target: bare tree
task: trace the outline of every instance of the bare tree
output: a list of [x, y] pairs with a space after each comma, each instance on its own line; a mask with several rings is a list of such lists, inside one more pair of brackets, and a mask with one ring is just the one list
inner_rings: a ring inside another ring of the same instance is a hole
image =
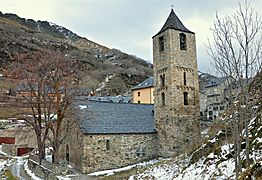
[[247, 108], [248, 108], [247, 103], [250, 97], [249, 96], [248, 87], [252, 80], [261, 69], [262, 61], [262, 21], [258, 14], [250, 5], [246, 0], [242, 5], [239, 1], [239, 9], [231, 16], [220, 17], [217, 13], [213, 28], [212, 29], [214, 41], [213, 43], [209, 42], [207, 52], [211, 56], [214, 67], [221, 76], [228, 76], [232, 78], [239, 89], [239, 93], [238, 97], [240, 100], [237, 110], [239, 114], [234, 115], [235, 125], [234, 129], [235, 131], [235, 160], [236, 178], [238, 178], [241, 167], [240, 157], [242, 132], [243, 126], [245, 129], [246, 151], [246, 166], [249, 166], [249, 149], [248, 126], [247, 117], [248, 113]]
[[72, 102], [76, 94], [75, 94], [78, 84], [77, 74], [73, 68], [73, 61], [66, 57], [62, 52], [45, 50], [46, 51], [41, 51], [24, 54], [18, 54], [16, 57], [14, 62], [7, 67], [7, 71], [11, 76], [14, 79], [19, 82], [18, 91], [22, 99], [22, 104], [28, 109], [25, 116], [25, 111], [18, 114], [20, 118], [23, 117], [28, 124], [32, 127], [35, 132], [39, 154], [38, 153], [40, 165], [45, 153], [45, 146], [48, 139], [53, 148], [54, 162], [59, 163], [59, 147], [65, 137], [61, 137], [62, 125], [61, 125], [65, 118], [69, 106]]

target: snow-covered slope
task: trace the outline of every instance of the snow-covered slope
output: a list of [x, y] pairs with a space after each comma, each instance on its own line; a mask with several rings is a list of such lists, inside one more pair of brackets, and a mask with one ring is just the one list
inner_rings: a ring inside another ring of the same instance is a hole
[[[168, 163], [164, 163], [157, 166], [152, 167], [141, 173], [137, 174], [133, 174], [129, 179], [166, 179], [164, 180], [173, 179], [189, 180], [228, 179], [235, 179], [234, 145], [228, 142], [227, 139], [224, 139], [225, 131], [219, 131], [216, 135], [204, 144], [197, 150], [189, 156], [185, 155], [179, 157], [174, 159]], [[250, 146], [250, 158], [251, 166], [247, 169], [245, 168], [246, 152], [244, 146], [246, 141], [242, 140], [242, 145], [243, 147], [240, 153], [241, 157], [242, 172], [244, 173], [239, 175], [245, 179], [251, 178], [256, 179], [262, 178], [262, 122], [261, 117], [262, 113], [260, 111], [257, 116], [251, 119], [248, 126], [249, 130]], [[243, 130], [243, 135], [246, 132]]]
[[[169, 180], [177, 179], [180, 180], [190, 180], [229, 179], [236, 179], [235, 172], [234, 147], [234, 136], [230, 135], [231, 131], [222, 128], [213, 136], [205, 140], [201, 146], [191, 154], [186, 154], [170, 159], [159, 159], [156, 163], [141, 167], [137, 166], [133, 166], [127, 170], [123, 169], [125, 172], [111, 170], [115, 173], [103, 173], [99, 175], [104, 174], [103, 179], [125, 179], [134, 180], [138, 179], [141, 180], [146, 179]], [[262, 118], [262, 114], [261, 105], [255, 108], [260, 109], [254, 118], [250, 118], [248, 126], [250, 145], [250, 167], [246, 168], [245, 164], [246, 160], [245, 139], [242, 140], [240, 153], [241, 159], [242, 173], [239, 174], [242, 179], [254, 178], [253, 179], [262, 179]], [[245, 130], [243, 130], [241, 134], [245, 135]], [[229, 113], [229, 117], [231, 117]]]

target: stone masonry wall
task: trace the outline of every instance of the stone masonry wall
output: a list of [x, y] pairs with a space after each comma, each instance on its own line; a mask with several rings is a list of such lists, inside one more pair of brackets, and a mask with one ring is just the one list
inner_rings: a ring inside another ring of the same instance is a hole
[[[167, 29], [167, 30], [153, 38], [153, 49], [154, 67], [155, 89], [155, 123], [158, 134], [157, 136], [158, 140], [158, 155], [166, 157], [176, 155], [178, 155], [191, 149], [198, 144], [200, 135], [199, 116], [199, 95], [198, 74], [198, 70], [196, 56], [196, 52], [195, 35], [192, 33], [187, 33], [172, 29]], [[186, 43], [187, 47], [186, 50], [180, 50], [179, 34], [183, 32], [186, 36]], [[159, 37], [164, 37], [164, 50], [160, 52], [159, 41]], [[188, 93], [188, 105], [184, 105], [184, 92]], [[165, 75], [165, 84], [161, 86], [160, 75]], [[165, 102], [164, 105], [162, 96], [163, 92], [165, 97]], [[184, 72], [186, 75], [186, 84], [184, 84]]]
[[112, 134], [110, 135], [85, 135], [83, 141], [84, 150], [83, 157], [83, 173], [88, 173], [102, 170], [118, 168], [139, 162], [155, 158], [156, 156], [156, 134]]
[[13, 156], [17, 156], [17, 145], [11, 144], [2, 144], [2, 151], [8, 154], [9, 155]]
[[[69, 120], [70, 124], [69, 128], [67, 132], [66, 139], [61, 145], [60, 150], [60, 157], [62, 162], [66, 162], [68, 163], [80, 171], [82, 171], [83, 165], [82, 167], [83, 155], [83, 148], [84, 144], [83, 139], [83, 135], [78, 124], [75, 120]], [[67, 145], [68, 147], [69, 162], [67, 162], [66, 147]]]

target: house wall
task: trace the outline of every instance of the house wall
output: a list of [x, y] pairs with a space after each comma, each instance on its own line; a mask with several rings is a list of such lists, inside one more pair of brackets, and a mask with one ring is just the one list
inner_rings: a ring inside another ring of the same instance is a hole
[[[141, 104], [154, 104], [154, 87], [147, 87], [149, 88], [145, 88], [133, 90], [133, 103], [138, 103], [140, 101]], [[140, 96], [138, 96], [138, 92], [140, 92]]]
[[34, 131], [33, 131], [31, 127], [24, 126], [26, 127], [19, 127], [15, 129], [11, 129], [3, 130], [1, 132], [1, 138], [10, 137], [14, 137], [15, 139], [15, 144], [18, 145], [28, 144], [29, 147], [36, 148], [37, 146], [36, 136]]
[[227, 102], [224, 97], [224, 90], [227, 86], [227, 84], [226, 83], [222, 83], [216, 86], [206, 88], [207, 101], [206, 105], [207, 111], [207, 119], [211, 121], [216, 119], [219, 115], [219, 113], [224, 112], [225, 108], [226, 110]]
[[111, 135], [85, 135], [83, 138], [83, 144], [84, 150], [83, 148], [82, 166], [83, 164], [82, 171], [83, 173], [87, 173], [109, 169], [122, 167], [125, 166], [146, 160], [152, 159], [156, 157], [156, 134], [113, 134]]
[[7, 154], [11, 156], [17, 156], [21, 154], [18, 154], [18, 149], [24, 148], [24, 149], [28, 147], [28, 146], [27, 144], [21, 145], [23, 144], [18, 145], [14, 144], [2, 144], [2, 151]]

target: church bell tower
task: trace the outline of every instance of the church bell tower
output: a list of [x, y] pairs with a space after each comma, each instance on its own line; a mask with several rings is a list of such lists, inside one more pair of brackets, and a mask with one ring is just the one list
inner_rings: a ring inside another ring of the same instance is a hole
[[187, 29], [176, 15], [172, 9], [163, 27], [157, 34], [153, 36], [153, 55], [155, 87], [154, 93], [155, 99], [155, 127], [157, 131], [158, 149], [158, 156], [167, 157], [180, 154], [186, 152], [199, 144], [200, 138], [199, 105], [198, 67], [197, 66], [196, 52], [195, 33]]

